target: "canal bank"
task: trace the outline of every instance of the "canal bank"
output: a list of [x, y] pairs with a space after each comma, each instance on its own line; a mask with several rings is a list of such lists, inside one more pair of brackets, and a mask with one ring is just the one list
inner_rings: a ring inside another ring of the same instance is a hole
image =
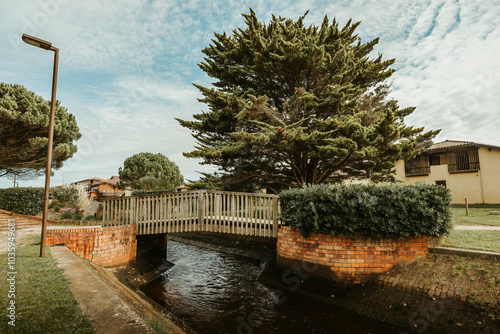
[[491, 333], [500, 331], [498, 298], [499, 290], [500, 265], [497, 258], [473, 259], [466, 256], [431, 254], [411, 264], [398, 266], [389, 272], [366, 284], [349, 287], [331, 286], [311, 275], [306, 268], [299, 268], [295, 271], [281, 272], [272, 271], [262, 276], [263, 263], [272, 264], [272, 241], [250, 240], [241, 236], [235, 237], [219, 234], [215, 237], [205, 233], [188, 233], [181, 236], [172, 236], [170, 240], [178, 240], [221, 251], [251, 257], [262, 262], [259, 279], [268, 285], [283, 291], [289, 291], [326, 303], [382, 321], [402, 327], [406, 331], [433, 333]]

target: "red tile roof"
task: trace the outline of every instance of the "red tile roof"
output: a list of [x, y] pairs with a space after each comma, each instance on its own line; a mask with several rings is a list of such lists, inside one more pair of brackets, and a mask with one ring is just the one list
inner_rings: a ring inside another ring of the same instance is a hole
[[446, 140], [445, 141], [436, 143], [431, 146], [427, 151], [445, 150], [450, 148], [454, 148], [470, 146], [476, 146], [495, 149], [499, 149], [500, 150], [499, 146], [490, 145], [477, 143], [469, 141], [468, 141]]

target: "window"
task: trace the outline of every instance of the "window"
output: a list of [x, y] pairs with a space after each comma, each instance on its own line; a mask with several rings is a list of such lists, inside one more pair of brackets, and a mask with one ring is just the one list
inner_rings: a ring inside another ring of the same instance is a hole
[[446, 180], [441, 180], [439, 181], [435, 181], [435, 184], [438, 185], [444, 186], [446, 189]]
[[439, 165], [441, 164], [440, 159], [440, 155], [431, 155], [429, 158], [430, 167], [431, 166]]
[[449, 163], [448, 164], [448, 169], [449, 173], [477, 172], [480, 168], [478, 151], [477, 147], [473, 147], [455, 151], [449, 151], [448, 154]]
[[429, 175], [430, 173], [429, 157], [420, 155], [405, 161], [405, 172], [406, 176], [418, 176]]

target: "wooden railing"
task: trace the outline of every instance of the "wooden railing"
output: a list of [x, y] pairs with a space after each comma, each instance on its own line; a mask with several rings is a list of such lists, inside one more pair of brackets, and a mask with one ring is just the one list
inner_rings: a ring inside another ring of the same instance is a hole
[[211, 191], [193, 191], [153, 195], [128, 197], [104, 200], [103, 215], [103, 226], [110, 226], [122, 225], [136, 223], [138, 235], [179, 232], [203, 231], [269, 237], [276, 237], [279, 224], [278, 217], [280, 208], [277, 195], [271, 195], [235, 192]]

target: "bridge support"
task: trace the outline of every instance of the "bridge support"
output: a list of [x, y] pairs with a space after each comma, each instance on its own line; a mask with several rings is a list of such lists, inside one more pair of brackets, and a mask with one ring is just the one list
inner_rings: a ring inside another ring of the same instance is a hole
[[148, 257], [152, 256], [156, 257], [160, 257], [166, 259], [167, 253], [167, 233], [161, 234], [155, 234], [141, 235], [137, 235], [137, 251], [138, 259], [144, 256]]

